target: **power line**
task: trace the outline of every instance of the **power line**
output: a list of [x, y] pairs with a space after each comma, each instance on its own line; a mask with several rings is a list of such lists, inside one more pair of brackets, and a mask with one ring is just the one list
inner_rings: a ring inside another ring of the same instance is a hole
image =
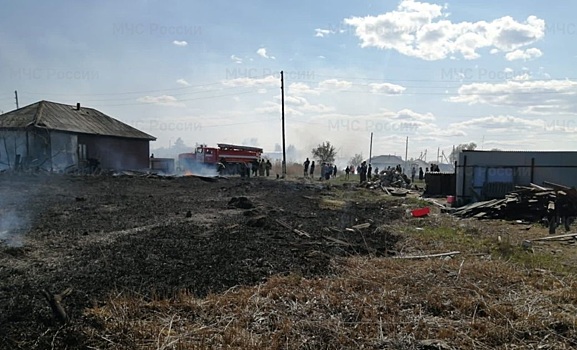
[[[175, 100], [174, 103], [177, 103], [185, 101], [193, 101], [197, 100], [217, 98], [221, 97], [234, 96], [254, 93], [258, 93], [258, 91], [248, 91], [246, 92], [236, 93], [219, 95], [199, 97], [197, 98], [183, 99], [179, 100]], [[139, 101], [141, 102], [131, 103], [109, 104], [99, 104], [100, 107], [123, 106], [147, 105], [154, 104], [153, 100], [152, 102], [145, 101]], [[166, 103], [167, 106], [170, 103]]]
[[[377, 81], [386, 82], [408, 82], [439, 83], [453, 83], [457, 84], [462, 83], [468, 84], [475, 83], [495, 83], [498, 79], [488, 79], [484, 80], [480, 79], [475, 79], [475, 80], [466, 78], [460, 79], [441, 79], [437, 80], [431, 79], [401, 79], [379, 78], [358, 77], [346, 76], [334, 76], [318, 74], [313, 74], [314, 77], [318, 77], [332, 79], [355, 80]], [[577, 80], [577, 78], [571, 78], [567, 77], [559, 78], [550, 78], [545, 79], [538, 79], [518, 80], [521, 81], [543, 81], [560, 80], [558, 81], [567, 80]], [[499, 82], [517, 81], [512, 79], [504, 79]], [[456, 70], [447, 74], [453, 74], [458, 75], [459, 71], [460, 70]], [[463, 80], [471, 80], [470, 82], [466, 82]]]

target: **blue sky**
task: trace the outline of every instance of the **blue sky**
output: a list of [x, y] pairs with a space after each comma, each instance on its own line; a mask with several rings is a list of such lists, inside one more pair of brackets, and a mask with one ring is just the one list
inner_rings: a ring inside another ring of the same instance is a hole
[[574, 66], [577, 59], [577, 21], [571, 16], [577, 11], [577, 3], [532, 1], [347, 1], [295, 1], [283, 3], [257, 0], [241, 2], [215, 1], [85, 1], [57, 0], [49, 2], [4, 1], [0, 15], [0, 112], [14, 110], [14, 90], [18, 90], [20, 106], [43, 100], [93, 107], [159, 138], [151, 147], [166, 147], [179, 136], [188, 144], [249, 143], [272, 151], [281, 141], [279, 71], [284, 70], [287, 144], [295, 144], [305, 158], [312, 147], [327, 140], [335, 144], [344, 160], [359, 152], [368, 157], [370, 133], [374, 133], [373, 154], [405, 154], [405, 139], [409, 136], [409, 157], [418, 157], [427, 150], [428, 160], [434, 160], [438, 149], [449, 153], [453, 145], [474, 142], [484, 149], [525, 150], [573, 150], [577, 140], [577, 73]]

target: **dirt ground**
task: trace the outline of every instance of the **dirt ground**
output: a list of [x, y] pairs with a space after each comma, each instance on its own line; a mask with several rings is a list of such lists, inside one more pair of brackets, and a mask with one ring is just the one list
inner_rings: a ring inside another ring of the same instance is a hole
[[[2, 349], [46, 349], [54, 346], [54, 331], [59, 325], [42, 291], [57, 294], [71, 287], [71, 292], [62, 303], [71, 321], [58, 337], [58, 344], [67, 348], [84, 348], [83, 332], [77, 331], [94, 325], [82, 312], [86, 308], [104, 303], [108, 295], [125, 293], [141, 295], [145, 298], [164, 297], [185, 290], [199, 297], [224, 291], [237, 285], [255, 285], [273, 275], [296, 273], [311, 277], [329, 273], [329, 262], [333, 257], [369, 253], [383, 257], [394, 245], [397, 237], [386, 232], [361, 234], [344, 230], [358, 224], [371, 223], [374, 227], [403, 218], [406, 208], [391, 200], [366, 204], [350, 205], [333, 198], [321, 183], [304, 183], [255, 178], [248, 180], [235, 178], [206, 181], [197, 177], [157, 178], [123, 176], [113, 177], [31, 176], [2, 175], [0, 186], [0, 239], [0, 345]], [[341, 244], [340, 239], [351, 244]]]

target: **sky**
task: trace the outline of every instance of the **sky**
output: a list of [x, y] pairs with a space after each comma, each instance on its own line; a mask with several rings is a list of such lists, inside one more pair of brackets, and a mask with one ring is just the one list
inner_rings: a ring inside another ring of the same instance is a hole
[[254, 145], [273, 152], [282, 143], [281, 76], [283, 70], [286, 145], [294, 145], [305, 158], [315, 146], [327, 140], [337, 147], [339, 159], [347, 159], [356, 154], [371, 155], [391, 154], [437, 162], [439, 155], [449, 155], [454, 145], [473, 142], [481, 149], [522, 150], [574, 150], [577, 140], [577, 19], [577, 1], [473, 1], [361, 0], [353, 1], [333, 0], [276, 2], [263, 0], [231, 1], [192, 1], [178, 0], [90, 1], [54, 0], [49, 2], [0, 0], [0, 112], [14, 111], [16, 90], [20, 107], [43, 100], [94, 108], [156, 137], [150, 148], [170, 147], [179, 137], [188, 145], [227, 143]]

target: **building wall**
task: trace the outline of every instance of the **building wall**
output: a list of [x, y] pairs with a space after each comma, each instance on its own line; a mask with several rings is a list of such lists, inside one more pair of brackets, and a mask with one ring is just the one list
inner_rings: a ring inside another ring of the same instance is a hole
[[462, 202], [475, 201], [476, 197], [475, 193], [479, 194], [483, 188], [496, 183], [516, 185], [528, 185], [532, 183], [542, 186], [544, 181], [556, 183], [572, 187], [577, 185], [577, 152], [518, 152], [496, 151], [465, 151], [460, 153], [456, 171], [457, 177], [456, 186], [457, 200]]
[[78, 136], [74, 134], [54, 131], [50, 131], [51, 164], [52, 170], [57, 172], [64, 171], [71, 166], [78, 164], [78, 153], [77, 144]]
[[78, 145], [86, 145], [86, 157], [96, 159], [100, 162], [99, 166], [103, 169], [130, 170], [147, 169], [149, 166], [149, 141], [145, 140], [95, 135], [78, 134]]
[[26, 132], [18, 130], [0, 130], [0, 169], [14, 168], [15, 163], [16, 155], [20, 155], [21, 157], [25, 157], [27, 153], [27, 145]]

